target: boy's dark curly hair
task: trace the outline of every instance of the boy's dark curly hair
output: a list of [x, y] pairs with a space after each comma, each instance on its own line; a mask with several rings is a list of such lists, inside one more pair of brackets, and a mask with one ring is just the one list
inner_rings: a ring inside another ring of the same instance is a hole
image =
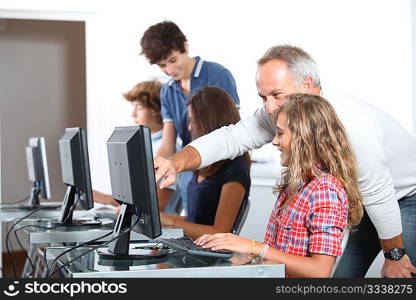
[[145, 32], [140, 42], [142, 49], [141, 55], [143, 53], [152, 65], [166, 58], [171, 52], [175, 50], [181, 53], [185, 53], [185, 44], [187, 40], [185, 36], [176, 24], [170, 21], [163, 21], [165, 22], [158, 23], [148, 28]]

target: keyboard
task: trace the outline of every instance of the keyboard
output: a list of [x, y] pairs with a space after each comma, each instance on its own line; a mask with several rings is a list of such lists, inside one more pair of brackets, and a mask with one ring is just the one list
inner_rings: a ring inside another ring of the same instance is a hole
[[220, 250], [218, 251], [211, 250], [210, 248], [203, 248], [194, 244], [192, 238], [186, 237], [182, 237], [178, 238], [159, 238], [158, 241], [172, 249], [194, 255], [221, 258], [227, 259], [232, 257], [232, 252]]

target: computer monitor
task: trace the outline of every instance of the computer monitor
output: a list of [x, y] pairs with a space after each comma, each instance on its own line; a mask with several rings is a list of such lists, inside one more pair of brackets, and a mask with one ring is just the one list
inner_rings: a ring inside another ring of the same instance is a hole
[[26, 205], [20, 206], [25, 208], [34, 209], [40, 207], [39, 195], [44, 199], [50, 199], [51, 197], [49, 178], [48, 171], [45, 141], [44, 137], [30, 137], [28, 141], [28, 146], [26, 146], [26, 156], [29, 180], [33, 182], [33, 187], [32, 187], [28, 203]]
[[166, 255], [166, 251], [161, 250], [129, 249], [130, 237], [130, 232], [121, 236], [120, 234], [134, 225], [132, 230], [152, 239], [161, 235], [161, 227], [154, 169], [150, 128], [143, 126], [131, 126], [127, 127], [116, 127], [114, 131], [107, 142], [108, 159], [109, 165], [112, 193], [112, 197], [122, 205], [120, 212], [113, 231], [113, 238], [120, 236], [109, 244], [107, 251], [99, 251], [100, 258], [121, 259], [160, 257]]
[[[62, 175], [63, 183], [67, 184], [67, 188], [62, 205], [61, 214], [57, 222], [66, 225], [97, 225], [102, 223], [98, 220], [73, 220], [73, 211], [75, 207], [72, 207], [79, 201], [83, 209], [88, 210], [94, 206], [89, 163], [87, 139], [85, 128], [66, 128], [64, 134], [59, 141], [59, 147]], [[75, 195], [78, 198], [75, 200]]]

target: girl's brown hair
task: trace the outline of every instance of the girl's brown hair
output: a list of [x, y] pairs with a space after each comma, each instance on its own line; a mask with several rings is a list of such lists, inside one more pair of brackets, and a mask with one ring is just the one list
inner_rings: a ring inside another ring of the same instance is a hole
[[[207, 86], [197, 91], [188, 102], [189, 109], [192, 114], [192, 120], [188, 120], [192, 122], [191, 131], [192, 139], [195, 139], [224, 126], [237, 123], [240, 119], [239, 112], [234, 102], [226, 92], [220, 88], [213, 86]], [[209, 177], [215, 175], [229, 160], [222, 160], [199, 170], [200, 176]], [[244, 153], [243, 157], [248, 164], [250, 164], [250, 158], [248, 153]]]

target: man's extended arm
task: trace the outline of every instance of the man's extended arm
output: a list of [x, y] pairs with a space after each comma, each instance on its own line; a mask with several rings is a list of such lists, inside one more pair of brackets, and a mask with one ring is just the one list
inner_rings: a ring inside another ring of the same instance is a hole
[[250, 150], [258, 148], [268, 143], [273, 139], [275, 131], [275, 124], [272, 124], [264, 108], [260, 108], [253, 115], [241, 121], [234, 125], [223, 127], [197, 139], [192, 142], [181, 151], [175, 154], [168, 159], [159, 158], [155, 158], [156, 178], [157, 181], [163, 179], [160, 186], [162, 188], [174, 183], [178, 172], [193, 170], [207, 166], [220, 160], [229, 158], [232, 159]]
[[202, 168], [218, 161], [226, 159], [232, 159], [243, 154], [248, 151], [259, 148], [268, 143], [273, 139], [275, 132], [275, 124], [273, 124], [264, 108], [262, 107], [249, 117], [233, 125], [226, 126], [216, 130], [191, 142], [189, 145], [195, 148], [198, 152], [201, 158], [201, 162], [198, 168]]

